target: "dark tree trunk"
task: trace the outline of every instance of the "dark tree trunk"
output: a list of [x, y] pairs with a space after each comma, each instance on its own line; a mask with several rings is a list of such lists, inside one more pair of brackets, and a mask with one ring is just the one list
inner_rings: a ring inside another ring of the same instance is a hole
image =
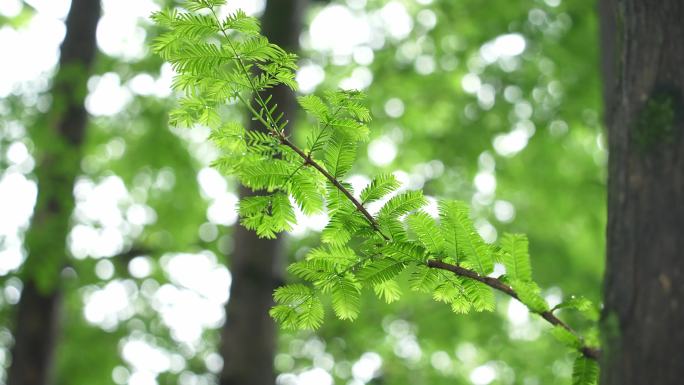
[[[273, 304], [272, 295], [274, 289], [282, 283], [285, 260], [281, 237], [274, 240], [259, 239], [254, 232], [246, 230], [241, 226], [236, 226], [234, 234], [235, 248], [231, 256], [230, 269], [233, 277], [229, 301], [226, 307], [226, 322], [222, 331], [220, 351], [224, 361], [224, 365], [220, 380], [220, 385], [272, 385], [276, 382], [273, 364], [275, 353], [277, 336], [274, 323], [267, 313]], [[263, 32], [271, 41], [291, 52], [297, 52], [306, 0], [269, 0], [262, 20]], [[295, 95], [288, 88], [280, 86], [274, 89], [272, 102], [278, 104], [280, 110], [290, 121], [289, 127], [293, 127], [297, 109]], [[251, 129], [262, 130], [258, 122], [252, 121]], [[240, 195], [245, 196], [251, 194], [247, 189], [241, 188]]]
[[605, 305], [602, 321], [604, 344], [601, 383], [605, 385], [656, 384], [683, 384], [684, 378], [684, 247], [684, 0], [603, 0], [601, 8], [606, 114], [610, 150], [608, 194], [607, 265], [605, 281]]
[[69, 220], [74, 204], [72, 191], [75, 179], [80, 169], [80, 148], [83, 141], [87, 117], [84, 105], [88, 77], [96, 52], [96, 27], [100, 13], [100, 0], [73, 0], [66, 22], [66, 35], [62, 44], [58, 71], [53, 81], [51, 110], [35, 129], [32, 138], [36, 145], [35, 155], [37, 162], [36, 175], [39, 188], [38, 198], [31, 225], [26, 237], [28, 256], [22, 269], [24, 287], [18, 304], [11, 364], [7, 380], [7, 385], [43, 385], [51, 383], [55, 347], [59, 326], [59, 312], [61, 301], [60, 272], [66, 260], [66, 241], [69, 229]]

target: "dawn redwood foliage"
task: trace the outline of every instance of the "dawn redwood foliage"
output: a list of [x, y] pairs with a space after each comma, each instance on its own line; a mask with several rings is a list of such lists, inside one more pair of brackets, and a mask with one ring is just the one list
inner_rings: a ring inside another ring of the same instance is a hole
[[[599, 350], [595, 327], [583, 337], [555, 315], [559, 309], [575, 309], [591, 320], [596, 320], [597, 308], [587, 300], [574, 297], [552, 308], [544, 300], [532, 276], [526, 235], [505, 233], [498, 245], [486, 243], [475, 229], [467, 203], [440, 199], [438, 219], [422, 210], [427, 203], [421, 191], [397, 192], [401, 183], [391, 174], [379, 174], [361, 191], [356, 191], [343, 179], [353, 167], [358, 146], [369, 137], [370, 114], [363, 101], [365, 95], [356, 91], [328, 91], [321, 96], [311, 95], [299, 97], [299, 103], [314, 122], [304, 144], [295, 143], [286, 133], [287, 118], [265, 94], [277, 84], [295, 89], [296, 56], [271, 43], [261, 34], [258, 21], [240, 10], [222, 20], [215, 12], [222, 0], [191, 0], [184, 4], [185, 10], [172, 9], [153, 14], [155, 22], [169, 30], [155, 41], [153, 49], [178, 72], [173, 87], [185, 94], [171, 118], [171, 124], [186, 126], [201, 124], [211, 128], [210, 138], [222, 152], [214, 165], [223, 173], [234, 176], [245, 186], [259, 194], [240, 200], [241, 224], [264, 238], [274, 238], [277, 233], [288, 230], [295, 223], [294, 204], [306, 214], [326, 212], [331, 220], [321, 234], [322, 245], [288, 267], [288, 271], [301, 281], [275, 289], [276, 304], [270, 314], [286, 329], [316, 329], [323, 323], [325, 309], [321, 297], [330, 295], [333, 311], [339, 319], [353, 320], [359, 315], [361, 291], [367, 287], [388, 303], [399, 299], [402, 293], [396, 277], [407, 274], [412, 289], [430, 294], [434, 300], [447, 303], [455, 313], [490, 311], [495, 307], [495, 290], [518, 300], [553, 326], [551, 332], [560, 341], [578, 352], [573, 377], [573, 384], [595, 384], [597, 379]], [[223, 121], [224, 112], [236, 103], [242, 104], [264, 128], [264, 132], [245, 129], [240, 123]], [[493, 275], [495, 262], [504, 265], [507, 273], [497, 277]], [[376, 215], [367, 210], [370, 203], [382, 204]]]

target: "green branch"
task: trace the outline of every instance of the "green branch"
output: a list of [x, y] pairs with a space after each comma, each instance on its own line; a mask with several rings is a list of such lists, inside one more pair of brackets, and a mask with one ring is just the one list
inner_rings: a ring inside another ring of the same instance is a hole
[[[300, 98], [302, 108], [318, 120], [317, 129], [307, 142], [311, 148], [301, 149], [286, 136], [282, 113], [276, 118], [277, 105], [269, 106], [271, 98], [263, 98], [262, 93], [279, 84], [294, 87], [294, 56], [267, 41], [259, 32], [258, 22], [239, 11], [222, 23], [214, 10], [221, 0], [190, 0], [188, 9], [193, 12], [208, 10], [213, 17], [195, 17], [191, 14], [170, 11], [154, 14], [155, 21], [171, 30], [158, 38], [153, 48], [180, 73], [174, 87], [187, 92], [173, 121], [192, 125], [199, 122], [212, 128], [211, 138], [223, 153], [214, 165], [225, 172], [237, 176], [242, 184], [254, 190], [265, 190], [266, 194], [242, 199], [240, 205], [241, 224], [263, 237], [274, 237], [279, 232], [288, 230], [295, 219], [291, 198], [307, 212], [320, 212], [327, 203], [330, 220], [321, 236], [325, 246], [314, 250], [303, 260], [290, 265], [290, 272], [313, 285], [290, 284], [275, 291], [276, 306], [270, 312], [283, 326], [294, 328], [317, 328], [323, 321], [323, 306], [317, 294], [331, 293], [333, 309], [340, 319], [354, 319], [358, 314], [362, 284], [370, 285], [389, 302], [397, 298], [398, 288], [394, 278], [409, 267], [413, 269], [412, 287], [431, 293], [436, 300], [448, 303], [455, 312], [493, 310], [495, 290], [517, 300], [554, 327], [552, 331], [556, 338], [581, 353], [575, 366], [580, 369], [590, 367], [600, 357], [600, 351], [586, 342], [576, 331], [553, 313], [560, 307], [586, 311], [593, 307], [588, 301], [568, 301], [550, 310], [532, 277], [526, 236], [505, 234], [498, 248], [485, 242], [476, 230], [466, 204], [462, 202], [441, 200], [439, 221], [420, 210], [426, 203], [421, 191], [410, 191], [395, 195], [386, 201], [375, 217], [364, 205], [379, 200], [398, 189], [399, 183], [392, 174], [378, 175], [361, 193], [361, 199], [357, 199], [342, 178], [352, 167], [358, 144], [368, 137], [366, 124], [370, 119], [370, 112], [361, 104], [359, 92], [328, 93], [324, 99], [312, 95]], [[239, 125], [222, 123], [218, 108], [228, 99], [236, 98], [267, 131], [248, 131]], [[495, 261], [505, 264], [506, 276], [491, 277]], [[361, 256], [345, 245], [354, 237], [361, 240]], [[216, 45], [216, 35], [228, 45]], [[322, 160], [317, 160], [318, 150], [323, 152]]]

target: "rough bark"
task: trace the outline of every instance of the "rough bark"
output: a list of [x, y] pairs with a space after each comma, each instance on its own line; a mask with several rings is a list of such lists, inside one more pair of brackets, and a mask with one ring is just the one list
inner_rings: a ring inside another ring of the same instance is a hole
[[[220, 351], [224, 361], [224, 365], [220, 378], [220, 385], [272, 385], [276, 382], [273, 364], [276, 348], [277, 336], [275, 325], [268, 312], [273, 303], [272, 294], [274, 289], [282, 283], [285, 262], [282, 237], [274, 240], [259, 239], [253, 231], [249, 231], [240, 226], [236, 226], [234, 233], [235, 248], [230, 259], [230, 268], [233, 278], [230, 293], [230, 299], [226, 307], [226, 321], [222, 331]], [[270, 40], [291, 52], [296, 52], [302, 23], [306, 0], [269, 0], [262, 21], [263, 32]], [[289, 127], [293, 127], [297, 109], [295, 95], [288, 88], [280, 86], [272, 90], [273, 100], [290, 121]], [[257, 121], [252, 121], [250, 129], [264, 130]], [[241, 187], [240, 196], [246, 196], [252, 193]]]
[[684, 378], [684, 240], [684, 27], [684, 2], [680, 0], [602, 0], [601, 11], [606, 114], [610, 150], [608, 192], [607, 263], [605, 281], [605, 305], [602, 321], [604, 344], [601, 381], [603, 385], [658, 384], [681, 384]]
[[66, 35], [62, 44], [58, 70], [53, 81], [51, 108], [32, 135], [36, 148], [35, 154], [37, 162], [36, 174], [39, 191], [31, 226], [26, 237], [28, 255], [22, 270], [24, 286], [17, 309], [11, 365], [7, 379], [7, 385], [44, 385], [52, 382], [55, 345], [59, 328], [59, 312], [62, 294], [59, 286], [60, 272], [66, 259], [66, 241], [69, 229], [69, 220], [74, 204], [72, 191], [75, 179], [80, 169], [80, 148], [84, 138], [87, 115], [84, 106], [88, 77], [96, 52], [96, 27], [100, 12], [100, 0], [73, 0], [66, 22]]

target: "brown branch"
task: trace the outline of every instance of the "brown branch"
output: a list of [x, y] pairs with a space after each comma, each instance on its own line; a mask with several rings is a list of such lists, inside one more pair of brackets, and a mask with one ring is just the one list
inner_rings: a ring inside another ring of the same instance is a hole
[[[298, 147], [283, 136], [280, 136], [280, 142], [294, 151], [303, 159], [306, 164], [310, 164], [348, 198], [364, 216], [375, 231], [377, 231], [384, 239], [389, 241], [389, 238], [382, 233], [376, 220], [354, 196], [332, 175], [324, 168]], [[472, 270], [456, 265], [449, 264], [438, 260], [427, 260], [427, 267], [440, 269], [449, 271], [457, 275], [478, 281], [492, 288], [504, 293], [513, 298], [520, 301], [519, 295], [513, 288], [496, 278], [483, 276]], [[581, 339], [577, 332], [566, 323], [554, 315], [551, 311], [535, 312], [528, 308], [530, 311], [540, 316], [552, 325], [561, 327]], [[594, 348], [583, 345], [579, 349], [584, 356], [598, 361], [600, 355], [600, 351]]]
[[[432, 259], [427, 261], [427, 266], [433, 268], [449, 271], [457, 275], [478, 281], [492, 288], [504, 293], [513, 298], [520, 301], [518, 294], [513, 288], [496, 278], [483, 276], [474, 271], [455, 265], [450, 264], [437, 260]], [[579, 338], [578, 333], [563, 321], [554, 315], [551, 311], [535, 312], [527, 307], [531, 312], [540, 316], [552, 325], [561, 327]], [[584, 356], [591, 359], [598, 360], [600, 356], [600, 351], [594, 348], [583, 345], [579, 349]]]
[[377, 222], [375, 219], [359, 201], [352, 195], [350, 191], [343, 186], [340, 182], [323, 167], [314, 160], [302, 150], [291, 142], [284, 136], [280, 136], [281, 143], [295, 151], [305, 162], [313, 167], [318, 171], [353, 203], [357, 209], [366, 219], [376, 232], [377, 232], [386, 240], [390, 239], [381, 231]]
[[[283, 135], [279, 133], [279, 138], [282, 144], [290, 148], [302, 158], [306, 164], [309, 164], [319, 172], [354, 204], [357, 209], [366, 219], [376, 232], [378, 232], [386, 241], [391, 240], [380, 230], [379, 225], [375, 219], [359, 201], [331, 174], [302, 150]], [[496, 278], [483, 276], [472, 270], [456, 265], [449, 264], [438, 260], [427, 260], [427, 266], [433, 268], [445, 270], [449, 271], [457, 275], [478, 281], [511, 297], [520, 300], [519, 296], [513, 288]], [[581, 339], [576, 331], [563, 321], [554, 315], [551, 311], [535, 312], [528, 308], [530, 311], [540, 316], [545, 320], [554, 326], [559, 326]], [[579, 349], [584, 356], [591, 359], [598, 360], [600, 355], [599, 350], [583, 344]]]
[[[379, 233], [384, 239], [389, 241], [388, 237], [382, 233], [376, 220], [356, 198], [332, 175], [324, 168], [298, 147], [281, 134], [280, 139], [281, 143], [294, 151], [303, 159], [305, 163], [310, 165], [318, 171], [331, 183], [349, 199], [364, 216], [375, 231]], [[438, 260], [427, 260], [428, 267], [449, 271], [460, 276], [478, 281], [492, 288], [504, 293], [513, 298], [520, 301], [519, 295], [513, 288], [496, 278], [483, 276], [472, 270], [456, 265], [449, 264]], [[530, 311], [540, 316], [552, 325], [561, 327], [581, 339], [576, 331], [563, 321], [554, 315], [551, 311], [535, 312], [528, 308]], [[584, 356], [598, 361], [601, 351], [583, 344], [579, 349]]]
[[[356, 208], [365, 218], [372, 228], [386, 240], [390, 241], [389, 237], [382, 232], [377, 221], [353, 195], [353, 194], [322, 166], [311, 158], [311, 154], [307, 154], [287, 138], [284, 133], [277, 130], [270, 112], [261, 99], [258, 91], [254, 86], [242, 61], [238, 56], [237, 60], [245, 74], [250, 80], [250, 84], [257, 97], [257, 102], [267, 114], [266, 120], [243, 98], [238, 95], [239, 99], [265, 127], [285, 145], [291, 149], [301, 157], [305, 164], [311, 165], [352, 202]], [[460, 276], [478, 281], [511, 297], [520, 301], [518, 294], [513, 288], [496, 278], [483, 276], [472, 270], [433, 259], [426, 262], [428, 267], [449, 271]], [[551, 311], [535, 312], [528, 307], [530, 311], [540, 316], [552, 325], [561, 327], [581, 339], [576, 331], [563, 321], [554, 315]], [[584, 356], [591, 359], [598, 360], [600, 356], [599, 350], [583, 344], [579, 349]]]

